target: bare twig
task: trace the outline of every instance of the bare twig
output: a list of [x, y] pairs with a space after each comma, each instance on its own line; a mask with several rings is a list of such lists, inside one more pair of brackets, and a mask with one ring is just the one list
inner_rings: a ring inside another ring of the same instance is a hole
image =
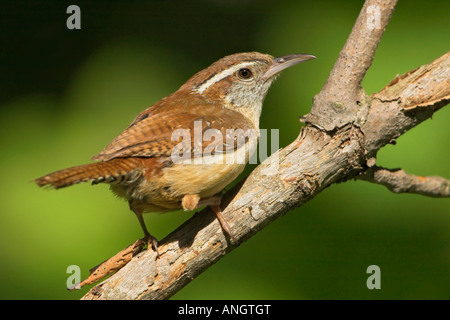
[[437, 176], [430, 176], [426, 177], [409, 174], [401, 169], [388, 169], [376, 166], [370, 168], [362, 175], [357, 178], [359, 179], [374, 183], [381, 184], [385, 186], [394, 193], [415, 193], [433, 197], [450, 197], [450, 180]]

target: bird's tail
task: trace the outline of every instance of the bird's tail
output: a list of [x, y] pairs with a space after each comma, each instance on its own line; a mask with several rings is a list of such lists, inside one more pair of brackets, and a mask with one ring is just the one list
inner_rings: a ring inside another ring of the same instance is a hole
[[142, 173], [142, 160], [139, 158], [118, 158], [107, 161], [87, 164], [73, 167], [54, 172], [34, 180], [39, 186], [50, 186], [57, 189], [73, 185], [78, 183], [91, 181], [94, 184], [105, 182], [110, 183], [131, 182], [139, 178]]

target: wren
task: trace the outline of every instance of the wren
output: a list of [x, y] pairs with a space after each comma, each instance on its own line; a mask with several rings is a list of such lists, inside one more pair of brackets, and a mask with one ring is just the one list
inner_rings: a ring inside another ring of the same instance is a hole
[[[109, 184], [112, 191], [129, 202], [130, 209], [135, 213], [143, 230], [145, 241], [157, 252], [158, 240], [148, 232], [142, 216], [144, 212], [167, 212], [182, 208], [187, 211], [196, 209], [202, 206], [210, 206], [215, 213], [225, 233], [234, 241], [231, 229], [221, 213], [220, 207], [222, 190], [242, 172], [250, 157], [256, 149], [259, 136], [259, 123], [263, 102], [270, 86], [282, 70], [304, 61], [315, 59], [314, 55], [294, 54], [275, 58], [270, 55], [253, 52], [228, 55], [193, 76], [175, 92], [142, 111], [129, 126], [97, 155], [92, 158], [96, 162], [57, 171], [34, 180], [40, 186], [48, 185], [56, 189], [90, 181], [94, 184], [104, 183]], [[194, 130], [200, 130], [202, 134], [213, 132], [214, 139], [196, 139]], [[183, 135], [173, 135], [177, 132]]]

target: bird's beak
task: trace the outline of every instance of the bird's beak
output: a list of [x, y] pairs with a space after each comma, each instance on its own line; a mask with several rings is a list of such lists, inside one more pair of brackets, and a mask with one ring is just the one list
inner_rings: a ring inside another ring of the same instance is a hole
[[273, 59], [273, 61], [269, 68], [263, 76], [262, 79], [266, 80], [282, 71], [283, 70], [287, 68], [302, 62], [314, 59], [316, 58], [315, 56], [307, 54], [292, 54], [288, 55], [279, 57]]

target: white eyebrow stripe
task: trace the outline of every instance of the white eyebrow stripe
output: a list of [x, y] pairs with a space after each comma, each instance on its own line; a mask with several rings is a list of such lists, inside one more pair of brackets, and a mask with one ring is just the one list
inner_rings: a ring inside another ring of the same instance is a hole
[[212, 85], [217, 82], [227, 77], [235, 72], [240, 69], [243, 68], [250, 66], [254, 63], [251, 62], [244, 62], [226, 69], [212, 77], [212, 78], [208, 80], [196, 89], [193, 90], [197, 92], [202, 93]]

